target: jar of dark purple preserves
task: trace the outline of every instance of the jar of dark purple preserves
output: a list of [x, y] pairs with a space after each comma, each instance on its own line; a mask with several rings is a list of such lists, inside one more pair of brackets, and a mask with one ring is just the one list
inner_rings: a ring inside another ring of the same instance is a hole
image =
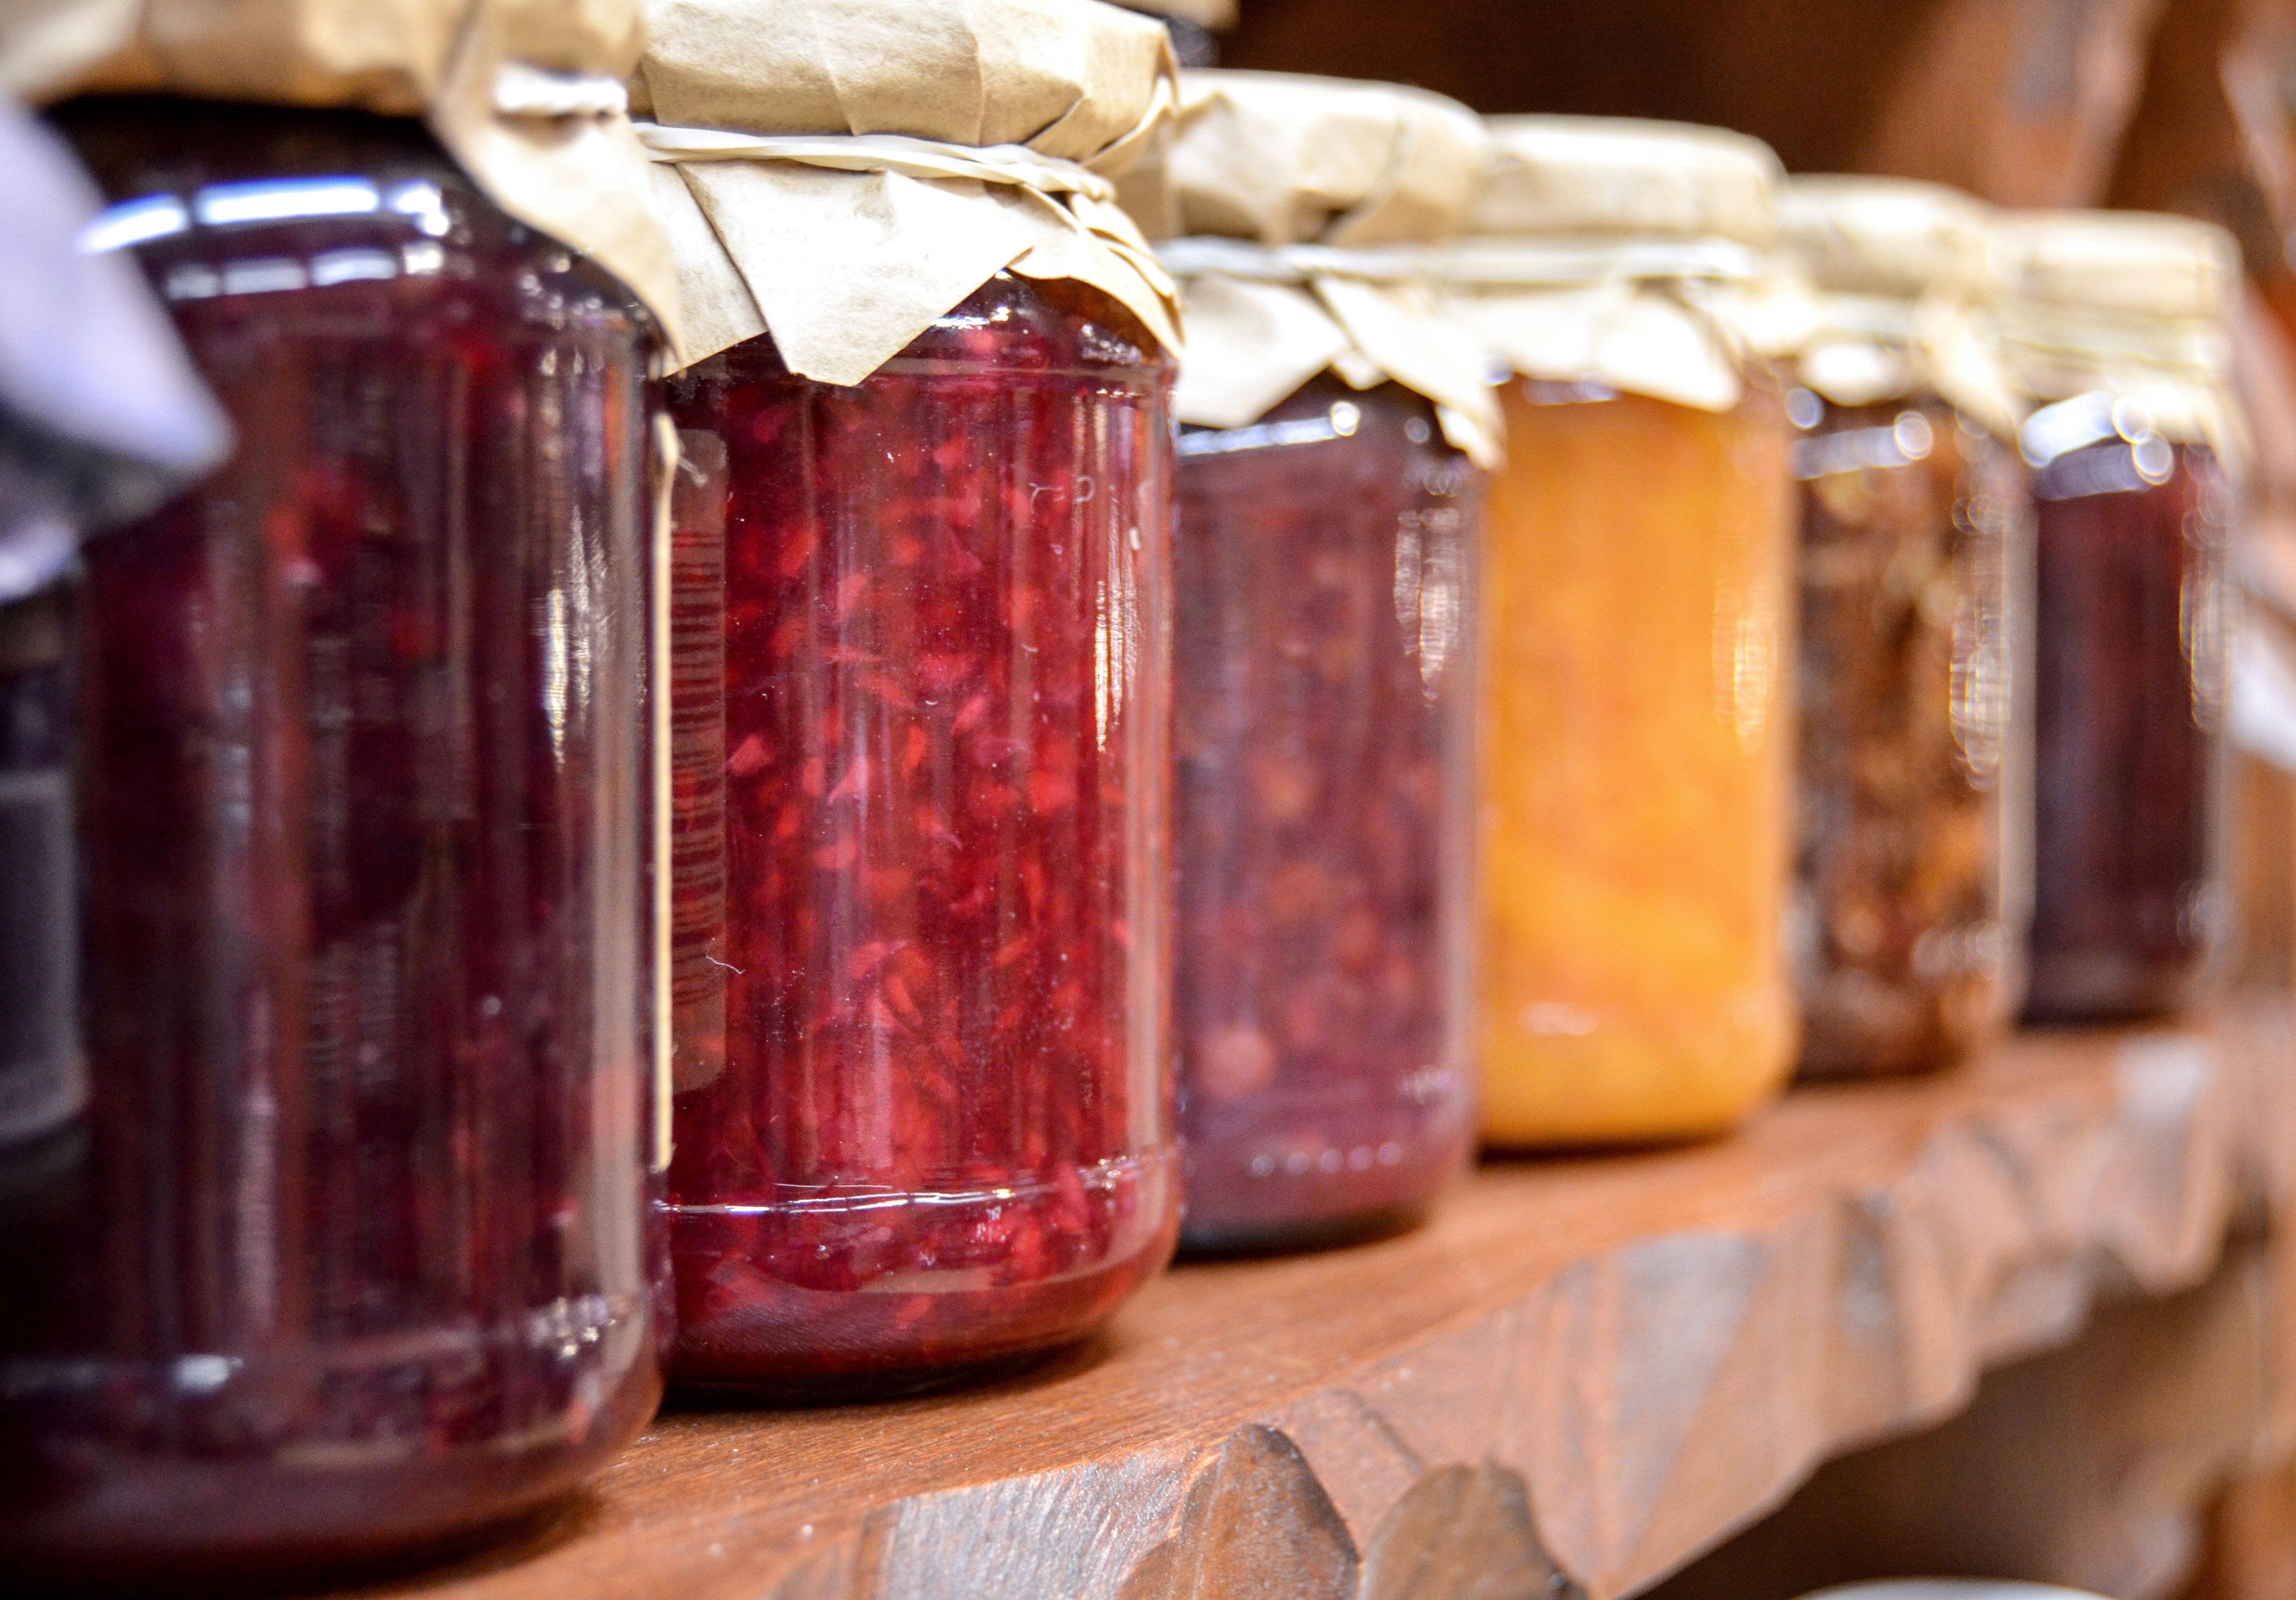
[[0, 1563], [73, 1579], [304, 1574], [452, 1542], [559, 1497], [635, 1435], [661, 1392], [647, 1206], [653, 1003], [649, 945], [647, 380], [655, 326], [619, 282], [503, 212], [413, 119], [175, 100], [86, 98], [52, 112], [114, 203], [86, 232], [86, 249], [133, 250], [237, 433], [227, 464], [158, 513], [90, 542], [71, 590], [0, 619], [0, 774], [56, 774], [78, 904], [71, 1015], [89, 1086], [81, 1114], [0, 1154], [0, 1267], [13, 1309], [0, 1328]]
[[2223, 231], [2186, 219], [2118, 212], [2021, 217], [1999, 230], [2013, 290], [1997, 311], [2003, 343], [2034, 406], [2020, 434], [2031, 477], [2037, 546], [2035, 892], [2027, 1015], [2041, 1021], [2087, 1021], [2162, 1014], [2195, 1003], [2214, 976], [2229, 915], [2223, 849], [2229, 596], [2226, 558], [2235, 501], [2227, 472], [2243, 437], [2226, 382], [2225, 316], [2239, 274], [2237, 247]]
[[1344, 1238], [1414, 1219], [1464, 1166], [1474, 1141], [1470, 1051], [1473, 874], [1473, 570], [1480, 472], [1438, 433], [1433, 404], [1392, 383], [1363, 392], [1320, 377], [1245, 429], [1186, 431], [1181, 449], [1176, 711], [1181, 1120], [1187, 1160], [1187, 1241], [1197, 1249], [1264, 1248]]
[[1163, 170], [1179, 235], [1159, 248], [1183, 282], [1190, 319], [1189, 364], [1181, 379], [1176, 654], [1177, 1058], [1187, 1194], [1183, 1243], [1201, 1251], [1332, 1244], [1415, 1222], [1468, 1161], [1475, 1136], [1472, 1030], [1477, 577], [1483, 469], [1496, 459], [1497, 418], [1480, 349], [1438, 313], [1409, 257], [1458, 226], [1482, 173], [1481, 122], [1456, 102], [1395, 86], [1255, 72], [1184, 74], [1177, 132]]

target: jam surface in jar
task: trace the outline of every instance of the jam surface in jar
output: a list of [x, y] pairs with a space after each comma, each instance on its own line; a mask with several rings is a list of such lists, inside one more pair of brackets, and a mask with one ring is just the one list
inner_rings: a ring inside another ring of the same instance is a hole
[[83, 101], [55, 116], [114, 200], [90, 242], [135, 249], [237, 433], [230, 462], [156, 515], [88, 545], [70, 642], [72, 841], [81, 890], [78, 1021], [91, 1092], [86, 1113], [48, 1137], [0, 1151], [0, 1276], [15, 1308], [0, 1332], [0, 1552], [15, 1571], [116, 1579], [221, 1571], [300, 1575], [456, 1539], [560, 1497], [635, 1435], [660, 1395], [656, 1258], [648, 1251], [644, 439], [651, 325], [618, 285], [486, 202], [416, 124], [357, 115], [167, 103]]
[[2142, 433], [2066, 450], [2034, 472], [2037, 576], [2036, 883], [2027, 1014], [2036, 1020], [2072, 1022], [2162, 1014], [2191, 1002], [2208, 979], [2227, 913], [2221, 854], [2230, 488], [2211, 451]]
[[797, 1396], [884, 1391], [1046, 1350], [1088, 1333], [1169, 1256], [1178, 1204], [1167, 1054], [1171, 364], [1097, 291], [999, 274], [860, 385], [839, 388], [790, 374], [763, 336], [696, 365], [670, 385], [684, 457], [674, 510], [677, 1078], [668, 1214], [679, 1297], [678, 1382]]
[[1244, 429], [1185, 431], [1180, 442], [1176, 649], [1177, 1036], [1186, 1185], [1185, 1244], [1201, 1249], [1264, 1248], [1341, 1237], [1410, 1219], [1468, 1158], [1474, 1136], [1472, 1059], [1473, 570], [1479, 474], [1439, 437], [1432, 405], [1395, 384], [1360, 392], [1323, 376]]
[[2023, 486], [2011, 452], [1934, 399], [1842, 408], [1799, 390], [1792, 400], [1809, 413], [1793, 455], [1802, 504], [1796, 962], [1802, 1023], [1800, 1069], [1806, 1077], [1884, 1073], [1949, 1064], [2007, 1023], [2018, 999], [2025, 899], [2026, 724], [2012, 700], [2030, 603]]

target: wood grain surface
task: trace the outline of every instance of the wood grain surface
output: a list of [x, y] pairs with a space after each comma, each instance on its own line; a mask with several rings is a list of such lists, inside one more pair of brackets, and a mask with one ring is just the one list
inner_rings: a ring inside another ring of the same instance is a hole
[[1941, 1420], [1964, 1406], [1983, 1369], [2070, 1340], [2099, 1297], [2167, 1297], [2206, 1281], [2229, 1237], [2265, 1217], [2296, 1158], [2296, 1054], [2284, 1017], [2255, 1012], [2202, 1032], [2033, 1036], [1943, 1079], [1799, 1092], [1728, 1140], [1688, 1148], [1486, 1165], [1421, 1232], [1325, 1255], [1183, 1267], [1147, 1290], [1106, 1335], [1034, 1371], [981, 1389], [880, 1405], [791, 1412], [671, 1411], [567, 1513], [476, 1558], [365, 1593], [474, 1600], [1501, 1600], [1501, 1596], [1619, 1596], [1647, 1587], [1775, 1506], [1826, 1456]]

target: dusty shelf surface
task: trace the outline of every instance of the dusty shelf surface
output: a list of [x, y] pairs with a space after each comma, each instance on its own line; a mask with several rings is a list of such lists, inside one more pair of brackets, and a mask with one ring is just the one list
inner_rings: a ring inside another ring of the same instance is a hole
[[1181, 1267], [1143, 1293], [1105, 1336], [1028, 1374], [973, 1391], [869, 1407], [784, 1412], [670, 1411], [567, 1512], [479, 1556], [360, 1593], [478, 1600], [1172, 1600], [1262, 1595], [1305, 1600], [1427, 1600], [1578, 1591], [1602, 1600], [1644, 1588], [1777, 1504], [1824, 1458], [1953, 1415], [1985, 1368], [2075, 1338], [2097, 1301], [2168, 1296], [2207, 1280], [2229, 1239], [2264, 1227], [2296, 1151], [2296, 1054], [2284, 1017], [2249, 1012], [2207, 1030], [2030, 1035], [1965, 1070], [1935, 1079], [1799, 1091], [1730, 1139], [1688, 1148], [1486, 1164], [1421, 1232], [1324, 1255]]

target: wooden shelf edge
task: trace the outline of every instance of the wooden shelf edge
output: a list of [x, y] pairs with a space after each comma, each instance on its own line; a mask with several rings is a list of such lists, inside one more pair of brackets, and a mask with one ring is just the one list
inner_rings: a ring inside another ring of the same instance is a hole
[[1426, 1600], [1576, 1591], [1603, 1600], [1644, 1589], [1778, 1504], [1825, 1458], [1954, 1414], [1988, 1367], [2072, 1339], [2099, 1297], [2171, 1294], [2205, 1281], [2230, 1233], [2263, 1221], [2296, 1186], [2296, 1037], [2284, 1007], [2251, 1005], [2203, 1030], [2025, 1037], [1971, 1068], [1933, 1079], [1797, 1093], [1730, 1139], [1686, 1150], [1485, 1167], [1430, 1227], [1405, 1238], [1320, 1256], [1181, 1268], [1144, 1293], [1108, 1338], [1036, 1374], [962, 1395], [809, 1413], [669, 1413], [568, 1514], [512, 1547], [372, 1593], [484, 1600], [890, 1600], [996, 1596], [1129, 1600], [1265, 1595], [1300, 1600]]

